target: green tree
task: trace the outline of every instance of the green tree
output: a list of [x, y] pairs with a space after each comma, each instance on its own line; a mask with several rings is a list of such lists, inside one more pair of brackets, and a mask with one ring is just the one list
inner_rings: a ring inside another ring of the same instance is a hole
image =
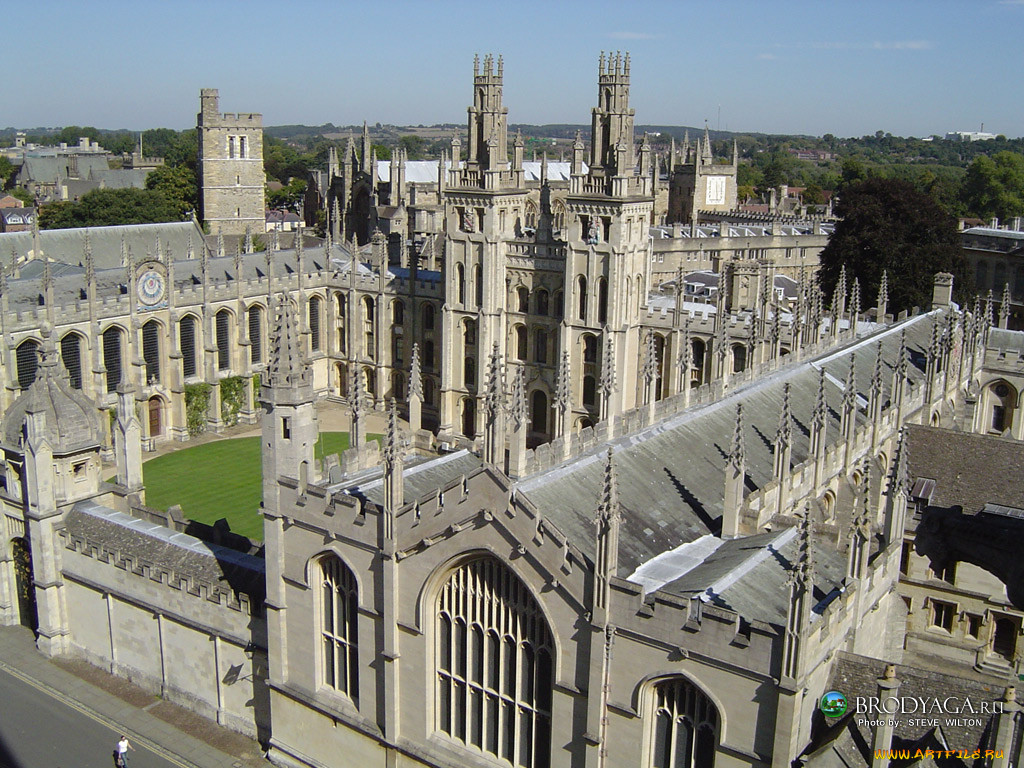
[[805, 189], [803, 193], [803, 201], [805, 205], [823, 205], [825, 201], [823, 191], [817, 184], [811, 183]]
[[957, 297], [961, 301], [973, 291], [964, 256], [960, 246], [956, 219], [941, 207], [936, 200], [906, 181], [881, 178], [872, 178], [846, 187], [836, 207], [836, 212], [841, 218], [820, 257], [819, 283], [826, 296], [832, 295], [844, 264], [850, 281], [855, 277], [859, 280], [863, 307], [875, 301], [883, 270], [888, 273], [889, 310], [895, 312], [930, 305], [934, 273], [952, 272]]
[[156, 168], [147, 175], [145, 185], [147, 190], [152, 190], [163, 194], [177, 209], [181, 218], [185, 218], [190, 212], [197, 210], [198, 206], [198, 187], [195, 174], [186, 166], [169, 166], [165, 165]]
[[1024, 214], [1024, 155], [1003, 150], [992, 157], [979, 156], [968, 167], [961, 190], [961, 197], [968, 211], [983, 219], [997, 217], [1004, 220]]
[[41, 208], [39, 212], [39, 227], [46, 229], [54, 229], [179, 221], [183, 218], [180, 209], [160, 191], [128, 188], [124, 189], [98, 189], [87, 193], [77, 202], [64, 201], [52, 203]]
[[15, 187], [8, 192], [10, 194], [23, 202], [28, 206], [35, 206], [35, 198], [27, 191], [19, 187]]
[[413, 134], [402, 136], [399, 140], [399, 147], [405, 149], [409, 160], [421, 160], [425, 158], [427, 142], [423, 137]]
[[16, 173], [16, 168], [6, 156], [0, 156], [0, 189], [5, 189], [13, 185], [13, 180]]

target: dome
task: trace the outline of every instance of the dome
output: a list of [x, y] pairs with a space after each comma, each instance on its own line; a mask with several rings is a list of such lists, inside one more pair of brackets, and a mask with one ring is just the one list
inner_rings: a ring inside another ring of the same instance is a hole
[[4, 415], [2, 422], [2, 437], [5, 445], [15, 447], [21, 444], [24, 424], [28, 413], [45, 412], [45, 435], [56, 455], [72, 453], [101, 445], [101, 434], [96, 404], [79, 391], [72, 389], [67, 379], [58, 372], [58, 364], [54, 346], [50, 343], [45, 346], [36, 379], [13, 403]]

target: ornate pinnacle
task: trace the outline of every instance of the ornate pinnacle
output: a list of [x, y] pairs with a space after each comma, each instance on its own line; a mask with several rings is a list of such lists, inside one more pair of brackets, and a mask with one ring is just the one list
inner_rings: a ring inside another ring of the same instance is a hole
[[272, 310], [274, 314], [274, 324], [269, 338], [268, 371], [268, 384], [277, 387], [290, 387], [308, 383], [309, 372], [301, 357], [299, 342], [298, 326], [293, 305], [286, 295], [282, 294], [274, 299]]
[[[878, 302], [879, 306], [888, 303], [888, 286], [887, 271], [883, 270], [878, 295]], [[882, 321], [880, 317], [878, 321]]]
[[493, 345], [492, 352], [489, 360], [484, 403], [485, 412], [490, 420], [498, 414], [504, 403], [504, 383], [503, 368], [500, 356], [499, 344], [496, 340]]
[[895, 369], [896, 375], [900, 381], [906, 380], [907, 371], [907, 353], [905, 329], [901, 329], [899, 349]]
[[615, 376], [615, 360], [613, 346], [613, 338], [610, 332], [606, 329], [602, 336], [603, 354], [599, 385], [604, 398], [608, 398], [617, 388], [617, 382]]
[[645, 340], [644, 355], [642, 367], [642, 375], [646, 384], [650, 384], [656, 379], [657, 375], [658, 362], [653, 331], [649, 331]]
[[568, 350], [563, 352], [556, 378], [555, 405], [559, 408], [568, 408], [570, 404], [570, 359]]
[[620, 520], [621, 514], [617, 496], [617, 481], [614, 466], [612, 447], [608, 448], [605, 467], [601, 501], [598, 510], [598, 521]]
[[398, 425], [397, 406], [396, 399], [392, 397], [389, 405], [388, 412], [387, 431], [385, 436], [384, 449], [384, 457], [385, 461], [388, 465], [393, 467], [399, 458], [400, 448], [400, 437]]
[[1010, 300], [1011, 300], [1009, 283], [1005, 283], [1002, 295], [999, 313], [1000, 319], [1000, 325], [1004, 324], [1009, 316], [1010, 310]]
[[365, 394], [365, 375], [362, 367], [357, 367], [356, 375], [352, 377], [348, 394], [349, 406], [352, 413], [352, 418], [356, 419], [362, 416], [365, 411], [364, 392]]
[[994, 302], [992, 289], [988, 289], [985, 312], [985, 316], [987, 327], [990, 327], [994, 324], [993, 319], [993, 308]]
[[745, 463], [745, 447], [743, 425], [743, 408], [742, 403], [738, 403], [736, 411], [736, 419], [733, 437], [728, 460], [730, 466], [737, 471], [741, 471]]
[[845, 384], [843, 396], [843, 404], [844, 410], [848, 410], [852, 412], [856, 409], [857, 399], [855, 361], [855, 356], [851, 354], [849, 370]]
[[871, 381], [871, 391], [872, 399], [876, 399], [880, 397], [882, 389], [883, 346], [881, 341], [878, 341], [876, 355]]
[[524, 366], [517, 366], [513, 379], [510, 408], [508, 414], [512, 421], [513, 427], [516, 430], [522, 429], [527, 423], [528, 417]]
[[782, 446], [790, 446], [792, 439], [791, 389], [790, 382], [784, 384], [783, 393], [783, 400], [778, 430], [776, 436], [776, 443]]
[[800, 517], [798, 525], [798, 543], [797, 556], [791, 572], [791, 581], [801, 584], [809, 589], [813, 583], [813, 568], [814, 570], [810, 505], [805, 505], [804, 514]]
[[678, 365], [686, 375], [693, 366], [692, 355], [693, 355], [690, 331], [689, 317], [688, 312], [684, 317], [684, 322], [682, 332], [678, 357]]
[[217, 242], [217, 256], [222, 257], [226, 254], [225, 243], [223, 232], [222, 231], [218, 233]]
[[254, 253], [254, 244], [251, 226], [247, 224], [245, 229], [244, 244], [244, 253]]
[[841, 298], [845, 300], [847, 293], [847, 274], [845, 263], [841, 265], [840, 273], [836, 287], [836, 290]]
[[419, 355], [419, 344], [414, 342], [412, 346], [411, 360], [410, 383], [409, 393], [411, 398], [414, 396], [422, 399], [423, 394], [422, 387], [422, 382], [421, 365]]
[[906, 427], [902, 427], [898, 435], [893, 466], [889, 479], [891, 492], [902, 493], [909, 496], [910, 488], [908, 472], [907, 457]]
[[853, 282], [850, 309], [851, 317], [855, 317], [860, 314], [860, 286], [859, 279], [855, 277]]
[[827, 410], [825, 390], [826, 377], [824, 368], [819, 368], [819, 379], [814, 408], [812, 414], [812, 423], [820, 432], [825, 426], [826, 422]]
[[859, 504], [856, 504], [855, 514], [851, 525], [851, 535], [862, 534], [866, 539], [870, 534], [870, 521], [869, 517], [870, 501], [870, 464], [866, 459], [861, 469], [862, 477], [858, 497]]

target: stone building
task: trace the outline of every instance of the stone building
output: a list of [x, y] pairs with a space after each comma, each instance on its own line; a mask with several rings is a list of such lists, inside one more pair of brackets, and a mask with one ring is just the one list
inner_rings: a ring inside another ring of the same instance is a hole
[[265, 232], [265, 222], [262, 114], [220, 113], [219, 108], [219, 93], [217, 89], [201, 89], [201, 109], [197, 116], [199, 155], [200, 217], [207, 225], [211, 234], [244, 235], [247, 230], [256, 233]]
[[[936, 275], [931, 311], [892, 320], [883, 293], [867, 313], [857, 284], [840, 280], [830, 313], [814, 283], [801, 281], [780, 301], [770, 262], [729, 259], [715, 303], [689, 301], [680, 270], [673, 292], [651, 299], [649, 221], [653, 199], [649, 149], [633, 143], [628, 58], [600, 61], [593, 147], [575, 144], [565, 198], [564, 236], [556, 237], [544, 183], [533, 235], [525, 227], [530, 197], [518, 141], [507, 156], [501, 61], [488, 56], [475, 69], [467, 157], [455, 156], [443, 181], [444, 251], [438, 271], [389, 263], [387, 236], [371, 232], [367, 252], [332, 237], [254, 253], [246, 237], [233, 253], [198, 241], [193, 224], [166, 231], [137, 227], [111, 232], [17, 233], [12, 268], [0, 273], [5, 413], [0, 429], [0, 620], [33, 625], [41, 652], [82, 656], [259, 738], [281, 766], [331, 766], [340, 754], [368, 766], [789, 766], [815, 740], [819, 701], [849, 658], [900, 660], [907, 609], [896, 590], [909, 501], [908, 422], [972, 429], [994, 364], [993, 340], [1008, 348], [980, 305], [965, 311], [951, 304], [952, 277]], [[263, 546], [147, 508], [141, 470], [142, 449], [154, 440], [188, 436], [189, 393], [210, 387], [202, 419], [216, 429], [230, 416], [261, 420]], [[351, 449], [317, 461], [316, 400], [333, 395], [348, 401]], [[388, 410], [384, 444], [365, 441], [367, 410]], [[102, 456], [116, 460], [114, 481], [102, 482]]]
[[703, 138], [698, 140], [695, 146], [690, 146], [688, 134], [678, 157], [673, 140], [669, 166], [668, 223], [688, 224], [701, 221], [701, 213], [718, 213], [734, 211], [738, 208], [738, 189], [737, 184], [738, 152], [734, 143], [731, 164], [715, 163], [708, 131], [706, 127]]

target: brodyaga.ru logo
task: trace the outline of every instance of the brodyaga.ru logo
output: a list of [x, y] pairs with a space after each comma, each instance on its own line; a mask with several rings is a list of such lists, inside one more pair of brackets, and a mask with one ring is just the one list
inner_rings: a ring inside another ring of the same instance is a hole
[[819, 708], [826, 717], [833, 718], [837, 718], [841, 717], [847, 712], [848, 704], [846, 696], [841, 691], [829, 691], [824, 694], [819, 703]]

